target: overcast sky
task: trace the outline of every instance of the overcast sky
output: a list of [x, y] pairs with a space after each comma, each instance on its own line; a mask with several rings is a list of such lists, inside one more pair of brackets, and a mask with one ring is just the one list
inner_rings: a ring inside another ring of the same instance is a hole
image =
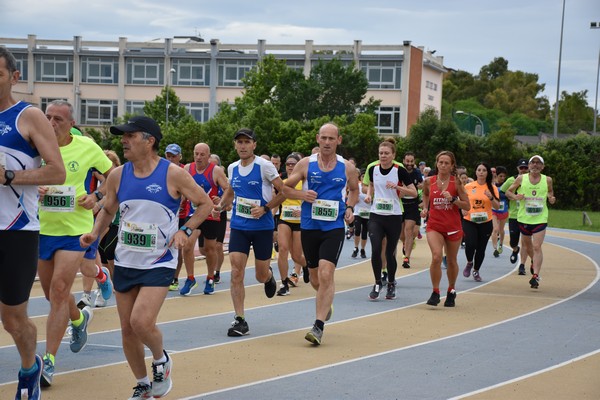
[[[317, 44], [352, 44], [354, 40], [362, 40], [363, 44], [400, 44], [405, 40], [411, 40], [413, 45], [436, 51], [436, 55], [443, 56], [446, 67], [475, 73], [498, 56], [508, 60], [510, 69], [539, 74], [539, 82], [547, 86], [544, 93], [553, 104], [556, 97], [561, 20], [563, 0], [397, 0], [393, 1], [363, 0], [329, 1], [325, 0], [281, 1], [225, 1], [181, 0], [174, 2], [159, 0], [105, 0], [98, 2], [75, 0], [0, 0], [3, 18], [0, 27], [0, 38], [24, 37], [34, 33], [41, 39], [70, 39], [74, 36], [82, 36], [84, 40], [116, 40], [123, 35], [131, 41], [143, 41], [163, 37], [198, 34], [207, 40], [215, 38], [224, 43], [255, 43], [259, 38], [274, 44], [301, 44], [310, 39]], [[600, 0], [566, 0], [560, 90], [571, 92], [588, 90], [588, 104], [594, 106], [600, 41], [600, 29], [590, 29], [590, 21], [600, 21]]]

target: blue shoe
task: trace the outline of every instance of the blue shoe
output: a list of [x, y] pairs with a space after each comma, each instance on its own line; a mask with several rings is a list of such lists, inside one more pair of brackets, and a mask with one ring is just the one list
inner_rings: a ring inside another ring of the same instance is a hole
[[108, 300], [111, 298], [113, 291], [113, 285], [111, 280], [109, 270], [105, 267], [101, 267], [102, 271], [106, 274], [106, 279], [104, 283], [97, 282], [102, 295], [103, 300]]
[[41, 398], [40, 391], [40, 381], [43, 369], [44, 369], [44, 364], [41, 357], [36, 354], [35, 357], [35, 364], [37, 365], [37, 369], [34, 373], [27, 375], [23, 374], [19, 370], [18, 377], [18, 386], [16, 395], [15, 400], [27, 399], [30, 400], [38, 400]]
[[47, 387], [51, 386], [55, 369], [54, 363], [50, 359], [48, 356], [44, 356], [43, 361], [42, 375], [41, 376], [40, 385], [43, 387]]
[[72, 352], [77, 353], [83, 349], [86, 346], [88, 337], [87, 330], [88, 326], [91, 321], [93, 317], [92, 309], [90, 307], [86, 307], [80, 312], [83, 314], [84, 320], [80, 326], [78, 327], [71, 325], [71, 331], [70, 348]]
[[190, 294], [193, 289], [197, 287], [197, 282], [195, 278], [191, 280], [187, 277], [185, 283], [183, 287], [180, 291], [180, 295], [186, 296]]
[[204, 294], [207, 295], [213, 294], [215, 289], [214, 288], [214, 279], [209, 279], [207, 278], [204, 290]]

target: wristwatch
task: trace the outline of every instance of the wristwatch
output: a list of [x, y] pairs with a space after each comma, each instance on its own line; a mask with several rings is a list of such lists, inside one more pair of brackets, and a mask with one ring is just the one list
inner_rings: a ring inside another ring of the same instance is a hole
[[15, 178], [15, 174], [14, 171], [10, 170], [5, 170], [4, 175], [5, 181], [4, 185], [7, 186], [9, 186], [14, 179]]
[[263, 206], [263, 208], [266, 214], [267, 213], [271, 212], [271, 210], [268, 206], [264, 205], [266, 206]]
[[104, 196], [101, 192], [97, 191], [94, 192], [94, 193], [98, 201], [102, 200], [102, 199]]
[[191, 228], [184, 226], [183, 226], [179, 229], [182, 231], [189, 237], [192, 235], [193, 231]]

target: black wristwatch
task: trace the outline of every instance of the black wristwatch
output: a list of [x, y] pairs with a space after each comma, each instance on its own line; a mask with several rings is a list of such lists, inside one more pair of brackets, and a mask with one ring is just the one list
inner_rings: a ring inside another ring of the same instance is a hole
[[263, 206], [263, 208], [265, 212], [265, 214], [271, 212], [271, 210], [268, 206], [264, 205], [266, 206]]
[[193, 231], [191, 228], [184, 226], [183, 226], [179, 229], [182, 231], [189, 237], [192, 235]]
[[4, 175], [5, 181], [4, 185], [7, 186], [9, 186], [14, 179], [15, 178], [15, 174], [14, 171], [10, 170], [5, 170]]
[[94, 193], [98, 201], [102, 200], [102, 199], [104, 196], [101, 192], [97, 191], [94, 192]]

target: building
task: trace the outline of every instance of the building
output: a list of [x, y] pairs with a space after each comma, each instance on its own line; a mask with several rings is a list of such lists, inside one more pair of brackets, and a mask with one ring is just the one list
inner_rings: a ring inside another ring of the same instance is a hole
[[145, 42], [129, 42], [126, 37], [115, 41], [88, 41], [77, 35], [71, 40], [39, 40], [35, 34], [26, 38], [0, 38], [0, 44], [10, 49], [17, 59], [22, 79], [16, 86], [13, 93], [20, 99], [37, 105], [44, 110], [48, 103], [56, 99], [66, 99], [74, 105], [78, 124], [82, 126], [100, 126], [113, 123], [115, 118], [126, 113], [140, 113], [145, 101], [153, 100], [165, 85], [172, 86], [181, 102], [196, 119], [203, 122], [215, 115], [221, 102], [230, 102], [243, 91], [241, 78], [267, 54], [272, 54], [279, 59], [285, 59], [289, 67], [302, 69], [307, 76], [312, 66], [320, 59], [338, 57], [345, 63], [352, 62], [365, 73], [369, 81], [368, 97], [383, 100], [378, 112], [377, 127], [380, 134], [405, 136], [422, 111], [430, 106], [441, 112], [442, 82], [444, 73], [443, 58], [405, 41], [400, 45], [365, 45], [358, 39], [351, 45], [318, 45], [307, 39], [304, 44], [286, 45], [269, 44], [263, 39], [254, 44], [224, 44], [215, 39], [205, 42], [199, 37], [177, 37]]

